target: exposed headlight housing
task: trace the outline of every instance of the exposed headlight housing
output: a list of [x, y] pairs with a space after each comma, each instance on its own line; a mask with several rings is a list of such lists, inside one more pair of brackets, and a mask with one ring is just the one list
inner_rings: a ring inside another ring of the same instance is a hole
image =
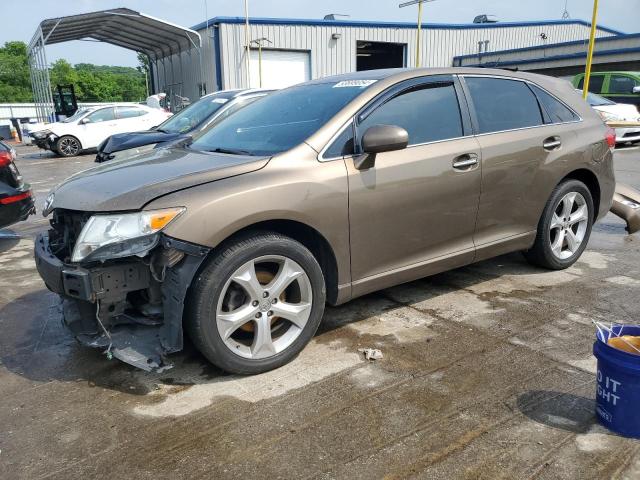
[[30, 136], [36, 139], [42, 139], [53, 133], [50, 130], [46, 129], [44, 130], [34, 132], [30, 132]]
[[168, 209], [119, 214], [99, 214], [92, 216], [84, 226], [76, 242], [71, 258], [71, 262], [90, 261], [104, 261], [109, 259], [133, 256], [143, 256], [157, 245], [159, 232], [186, 210], [183, 206]]

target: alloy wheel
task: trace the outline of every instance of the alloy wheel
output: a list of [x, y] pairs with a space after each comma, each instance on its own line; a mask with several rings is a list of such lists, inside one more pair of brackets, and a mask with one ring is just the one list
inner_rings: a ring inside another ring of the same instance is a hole
[[80, 147], [78, 141], [72, 138], [67, 138], [60, 139], [59, 146], [60, 152], [65, 156], [74, 156], [78, 154]]
[[549, 229], [549, 238], [552, 252], [558, 259], [565, 260], [573, 256], [580, 248], [585, 238], [587, 232], [589, 219], [589, 208], [583, 195], [577, 192], [569, 192], [561, 199], [554, 210]]
[[239, 356], [250, 359], [262, 359], [271, 357], [283, 351], [293, 344], [305, 327], [311, 314], [313, 295], [309, 277], [301, 266], [290, 258], [278, 255], [269, 255], [250, 260], [237, 269], [228, 279], [221, 292], [216, 311], [216, 326], [221, 339], [230, 350]]

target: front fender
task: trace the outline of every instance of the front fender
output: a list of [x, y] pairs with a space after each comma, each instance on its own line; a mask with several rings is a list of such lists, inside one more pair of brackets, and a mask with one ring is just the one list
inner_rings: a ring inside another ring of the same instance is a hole
[[286, 161], [282, 158], [273, 160], [262, 170], [191, 188], [165, 196], [150, 203], [146, 208], [152, 209], [178, 205], [186, 206], [187, 211], [168, 226], [165, 233], [175, 238], [213, 248], [238, 231], [256, 224], [268, 221], [288, 220], [301, 223], [319, 232], [327, 241], [333, 250], [338, 266], [338, 280], [340, 284], [350, 282], [349, 230], [348, 213], [348, 183], [344, 161], [320, 162], [313, 160]]

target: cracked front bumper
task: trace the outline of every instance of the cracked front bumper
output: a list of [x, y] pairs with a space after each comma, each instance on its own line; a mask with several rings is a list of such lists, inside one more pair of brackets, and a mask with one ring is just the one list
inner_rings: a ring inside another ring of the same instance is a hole
[[[37, 236], [35, 243], [35, 257], [37, 269], [49, 290], [60, 295], [63, 301], [63, 322], [82, 344], [97, 348], [106, 348], [108, 353], [125, 362], [146, 370], [167, 368], [166, 355], [181, 350], [183, 346], [182, 317], [187, 290], [197, 270], [208, 253], [208, 249], [165, 237], [158, 248], [178, 252], [182, 257], [176, 264], [166, 269], [163, 278], [158, 280], [152, 275], [148, 262], [137, 258], [83, 266], [64, 263], [54, 255], [50, 248], [48, 233]], [[140, 308], [132, 298], [158, 298], [156, 308]]]

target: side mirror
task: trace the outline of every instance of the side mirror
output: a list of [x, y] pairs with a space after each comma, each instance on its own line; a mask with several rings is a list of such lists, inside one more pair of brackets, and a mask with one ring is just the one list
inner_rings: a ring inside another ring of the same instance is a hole
[[640, 94], [640, 86], [635, 86], [634, 88], [633, 86], [632, 93], [635, 94]]
[[363, 154], [357, 157], [354, 161], [355, 169], [362, 170], [372, 168], [375, 163], [375, 158], [376, 154], [385, 152], [401, 150], [407, 147], [409, 139], [408, 131], [398, 126], [388, 125], [374, 125], [366, 130], [362, 138]]
[[81, 119], [79, 123], [83, 125], [89, 123], [91, 123], [91, 121], [88, 117], [84, 117], [86, 118]]

